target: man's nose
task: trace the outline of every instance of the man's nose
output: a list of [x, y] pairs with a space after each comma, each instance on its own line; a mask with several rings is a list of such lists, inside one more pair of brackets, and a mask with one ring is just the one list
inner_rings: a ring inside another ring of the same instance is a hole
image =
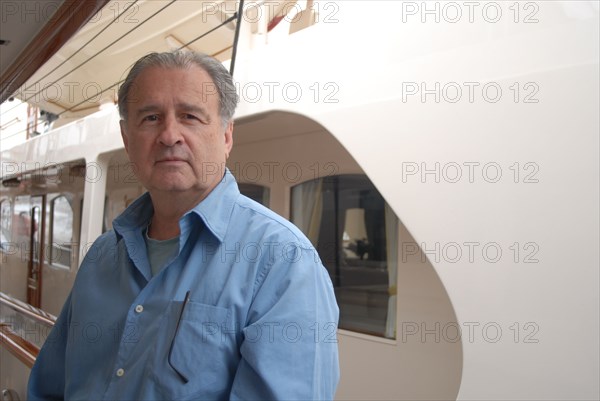
[[183, 138], [181, 130], [181, 127], [178, 123], [176, 118], [174, 117], [167, 116], [158, 137], [158, 141], [163, 145], [169, 147], [173, 146], [181, 142]]

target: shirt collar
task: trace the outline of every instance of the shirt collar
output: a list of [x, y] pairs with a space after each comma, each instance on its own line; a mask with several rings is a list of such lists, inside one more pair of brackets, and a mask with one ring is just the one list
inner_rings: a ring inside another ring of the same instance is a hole
[[[189, 214], [196, 214], [204, 223], [204, 224], [220, 242], [223, 242], [227, 231], [234, 206], [240, 193], [235, 178], [227, 168], [223, 178], [219, 183], [209, 194], [209, 195], [181, 218], [185, 218]], [[139, 230], [147, 226], [150, 222], [154, 211], [149, 193], [145, 193], [137, 199], [119, 216], [113, 221], [113, 227], [118, 236], [123, 236], [125, 232]]]
[[149, 194], [147, 191], [126, 208], [124, 212], [119, 215], [113, 222], [113, 228], [118, 236], [120, 237], [124, 236], [126, 232], [134, 231], [146, 227], [150, 222], [154, 211], [151, 199]]
[[240, 193], [235, 178], [227, 168], [224, 176], [220, 183], [209, 193], [209, 195], [188, 213], [193, 213], [200, 217], [206, 226], [220, 242], [223, 242], [229, 225], [233, 209]]

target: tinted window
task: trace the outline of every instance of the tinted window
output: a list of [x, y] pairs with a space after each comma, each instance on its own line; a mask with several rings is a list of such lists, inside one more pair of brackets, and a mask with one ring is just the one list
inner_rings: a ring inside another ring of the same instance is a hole
[[66, 196], [63, 195], [53, 199], [51, 203], [51, 223], [51, 243], [49, 259], [51, 264], [64, 267], [70, 267], [73, 242], [73, 210]]
[[260, 185], [244, 183], [239, 183], [238, 186], [241, 193], [246, 196], [267, 207], [269, 207], [269, 188]]
[[332, 279], [340, 311], [340, 328], [391, 338], [395, 338], [395, 292], [397, 236], [396, 229], [397, 219], [380, 194], [367, 177], [363, 175], [343, 175], [318, 179], [303, 183], [292, 188], [292, 201], [291, 214], [292, 220], [309, 238], [317, 250]]

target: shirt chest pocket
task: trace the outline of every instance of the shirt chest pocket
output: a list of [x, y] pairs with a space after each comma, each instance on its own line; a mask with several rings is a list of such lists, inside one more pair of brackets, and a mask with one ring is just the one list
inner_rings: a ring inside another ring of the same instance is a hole
[[155, 360], [154, 374], [161, 387], [165, 397], [169, 399], [179, 399], [189, 397], [206, 399], [221, 398], [230, 387], [239, 359], [231, 313], [228, 309], [195, 302], [190, 300], [185, 305], [181, 314], [182, 302], [173, 303], [168, 318], [164, 321], [169, 325], [167, 344], [162, 344], [162, 356]]

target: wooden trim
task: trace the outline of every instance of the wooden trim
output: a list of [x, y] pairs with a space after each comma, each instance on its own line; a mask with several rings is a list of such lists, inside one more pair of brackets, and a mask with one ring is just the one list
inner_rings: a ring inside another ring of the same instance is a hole
[[70, 39], [73, 35], [95, 15], [110, 0], [65, 0], [42, 29], [8, 68], [0, 80], [0, 103], [4, 102], [19, 88]]
[[[33, 307], [37, 308], [41, 308], [41, 296], [43, 284], [44, 249], [45, 247], [46, 194], [31, 196], [30, 203], [30, 254], [28, 266], [27, 285], [27, 303]], [[39, 213], [38, 220], [36, 218], [36, 213]]]
[[18, 359], [30, 368], [32, 368], [39, 353], [40, 349], [36, 346], [20, 336], [15, 332], [6, 324], [0, 324], [0, 344]]

